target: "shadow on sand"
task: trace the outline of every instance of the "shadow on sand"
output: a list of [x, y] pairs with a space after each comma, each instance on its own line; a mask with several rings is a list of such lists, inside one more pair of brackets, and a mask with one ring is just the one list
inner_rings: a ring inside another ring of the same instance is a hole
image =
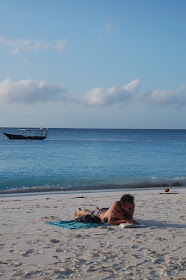
[[136, 220], [139, 224], [146, 225], [146, 227], [163, 228], [175, 228], [179, 229], [177, 228], [183, 229], [181, 228], [186, 228], [186, 225], [182, 224], [167, 223], [165, 220], [165, 222], [161, 221], [153, 220], [148, 220], [136, 219]]

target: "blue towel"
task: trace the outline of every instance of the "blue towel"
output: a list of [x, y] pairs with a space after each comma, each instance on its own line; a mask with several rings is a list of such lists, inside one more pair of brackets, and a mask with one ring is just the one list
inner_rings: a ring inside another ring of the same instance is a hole
[[105, 225], [109, 225], [106, 223], [100, 223], [100, 224], [89, 222], [85, 224], [85, 223], [76, 222], [76, 220], [70, 220], [68, 221], [64, 221], [50, 222], [46, 222], [46, 224], [55, 226], [64, 228], [69, 229], [83, 229], [88, 228], [99, 227]]

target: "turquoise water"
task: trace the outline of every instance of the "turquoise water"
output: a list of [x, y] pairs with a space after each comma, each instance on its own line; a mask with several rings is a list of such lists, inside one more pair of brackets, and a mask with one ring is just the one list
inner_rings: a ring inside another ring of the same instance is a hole
[[22, 190], [33, 191], [44, 190], [42, 191], [57, 190], [100, 189], [105, 188], [132, 187], [145, 185], [150, 187], [153, 183], [160, 186], [165, 183], [171, 185], [178, 182], [184, 185], [186, 182], [186, 130], [135, 130], [125, 129], [121, 130], [103, 129], [49, 129], [49, 134], [46, 140], [42, 141], [26, 140], [9, 140], [2, 132], [14, 133], [18, 132], [16, 128], [0, 128], [0, 191], [16, 189], [18, 191]]

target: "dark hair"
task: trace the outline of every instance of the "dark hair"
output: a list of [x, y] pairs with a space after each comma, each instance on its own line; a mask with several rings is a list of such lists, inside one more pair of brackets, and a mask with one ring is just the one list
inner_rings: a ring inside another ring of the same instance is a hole
[[134, 196], [133, 196], [129, 194], [127, 194], [123, 195], [120, 199], [120, 202], [123, 204], [126, 202], [134, 203]]
[[78, 216], [76, 219], [77, 222], [86, 223], [100, 223], [101, 221], [102, 220], [98, 217], [97, 217], [93, 214], [89, 215], [89, 214], [81, 216]]

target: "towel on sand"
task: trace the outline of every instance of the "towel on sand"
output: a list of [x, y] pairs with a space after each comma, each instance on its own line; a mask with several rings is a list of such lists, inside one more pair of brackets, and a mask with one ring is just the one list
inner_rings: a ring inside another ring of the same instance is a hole
[[99, 224], [90, 222], [86, 223], [80, 223], [75, 221], [77, 220], [70, 220], [68, 221], [64, 221], [50, 222], [46, 222], [46, 224], [55, 226], [64, 228], [69, 229], [81, 229], [88, 228], [99, 227], [105, 225], [109, 225], [106, 223], [101, 223]]

